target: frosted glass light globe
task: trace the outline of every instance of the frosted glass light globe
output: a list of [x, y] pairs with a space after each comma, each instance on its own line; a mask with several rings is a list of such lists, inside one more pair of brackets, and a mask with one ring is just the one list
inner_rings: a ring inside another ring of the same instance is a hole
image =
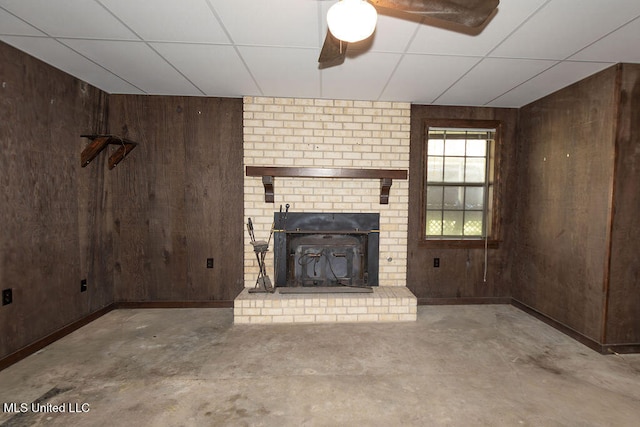
[[364, 0], [341, 0], [329, 9], [327, 15], [327, 22], [330, 32], [338, 39], [347, 42], [355, 42], [363, 40], [369, 37], [374, 32], [377, 21], [377, 13], [375, 9], [371, 4]]

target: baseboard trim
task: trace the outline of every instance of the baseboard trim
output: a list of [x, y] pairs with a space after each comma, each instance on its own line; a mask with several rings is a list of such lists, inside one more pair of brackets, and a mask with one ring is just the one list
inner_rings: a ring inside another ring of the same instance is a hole
[[114, 303], [116, 309], [139, 309], [162, 308], [233, 308], [233, 301], [225, 300], [213, 300], [209, 301], [121, 301]]
[[516, 299], [512, 299], [512, 305], [552, 327], [586, 346], [593, 350], [602, 354], [609, 354], [610, 352], [600, 343], [593, 339], [588, 337], [583, 334], [564, 324], [519, 301]]
[[460, 298], [417, 298], [417, 305], [470, 305], [493, 304], [511, 304], [511, 297], [462, 297]]
[[44, 337], [1, 359], [0, 360], [0, 371], [35, 353], [45, 347], [97, 319], [111, 311], [115, 308], [115, 304], [110, 304], [76, 321], [71, 323], [52, 333]]
[[635, 354], [640, 353], [640, 343], [629, 343], [627, 344], [604, 344], [602, 354]]

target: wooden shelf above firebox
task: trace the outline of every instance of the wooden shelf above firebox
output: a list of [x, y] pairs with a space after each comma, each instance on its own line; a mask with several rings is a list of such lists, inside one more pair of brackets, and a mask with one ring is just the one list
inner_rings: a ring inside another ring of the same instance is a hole
[[408, 175], [407, 170], [375, 169], [335, 168], [282, 167], [246, 166], [246, 176], [261, 176], [265, 191], [265, 202], [270, 203], [274, 203], [274, 177], [324, 178], [370, 179], [380, 179], [380, 204], [388, 204], [390, 188], [394, 179], [401, 179], [406, 180]]

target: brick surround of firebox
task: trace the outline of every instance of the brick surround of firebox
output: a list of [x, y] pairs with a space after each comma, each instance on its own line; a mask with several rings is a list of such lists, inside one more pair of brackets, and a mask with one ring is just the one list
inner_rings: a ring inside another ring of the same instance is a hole
[[[379, 169], [409, 169], [410, 126], [410, 103], [345, 100], [257, 97], [244, 97], [243, 145], [244, 166]], [[379, 282], [380, 287], [406, 287], [408, 192], [408, 180], [393, 180], [388, 204], [380, 204], [380, 179], [302, 178], [278, 177], [274, 179], [274, 203], [265, 203], [265, 189], [260, 177], [244, 176], [244, 224], [251, 217], [257, 240], [267, 240], [277, 210], [289, 203], [291, 212], [380, 213]], [[254, 287], [259, 269], [247, 232], [243, 230], [245, 236], [244, 267], [244, 282], [246, 288]], [[266, 257], [266, 270], [273, 280], [273, 247]]]

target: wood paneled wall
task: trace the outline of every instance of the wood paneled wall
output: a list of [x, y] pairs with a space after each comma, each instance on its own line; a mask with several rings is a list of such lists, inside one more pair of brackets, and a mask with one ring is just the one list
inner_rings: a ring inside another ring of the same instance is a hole
[[613, 218], [611, 232], [611, 257], [609, 271], [608, 298], [604, 344], [624, 344], [635, 343], [640, 349], [640, 221], [638, 220], [640, 207], [640, 64], [623, 64], [618, 68], [619, 95], [617, 120], [614, 190], [613, 203]]
[[[112, 95], [109, 104], [109, 131], [140, 143], [136, 148], [114, 171], [112, 189], [114, 230], [115, 296], [117, 301], [185, 301], [232, 300], [243, 288], [243, 231], [242, 99]], [[214, 269], [206, 269], [206, 258], [214, 258]]]
[[[411, 113], [411, 156], [409, 184], [409, 222], [407, 287], [423, 302], [433, 303], [458, 301], [467, 302], [495, 302], [508, 299], [511, 295], [508, 256], [509, 241], [513, 237], [509, 232], [513, 221], [516, 195], [514, 185], [517, 170], [515, 162], [517, 109], [506, 109], [466, 107], [427, 106], [413, 105]], [[425, 147], [424, 122], [429, 119], [497, 120], [502, 122], [502, 150], [499, 171], [503, 185], [496, 189], [501, 203], [499, 213], [502, 233], [498, 237], [501, 241], [497, 249], [488, 249], [487, 280], [484, 282], [484, 249], [440, 249], [426, 248], [420, 245], [421, 238], [424, 233], [421, 215], [421, 195], [424, 166], [422, 161]], [[440, 258], [440, 268], [433, 267], [433, 258]]]
[[[109, 236], [104, 227], [108, 213], [104, 206], [107, 194], [103, 163], [99, 162], [85, 170], [80, 167], [79, 153], [86, 143], [79, 135], [91, 132], [100, 125], [100, 116], [95, 113], [101, 110], [106, 98], [104, 93], [5, 44], [0, 42], [0, 198], [0, 225], [0, 288], [13, 290], [13, 304], [0, 306], [0, 358], [5, 356], [113, 302], [113, 289], [108, 266]], [[88, 292], [80, 293], [80, 280], [88, 279]]]
[[517, 218], [513, 251], [514, 255], [513, 294], [514, 298], [592, 340], [602, 343], [605, 302], [608, 278], [612, 190], [614, 174], [617, 69], [613, 67], [522, 108], [520, 114], [518, 163], [519, 167]]
[[[242, 118], [242, 99], [233, 99], [108, 95], [5, 44], [0, 42], [0, 179], [0, 220], [4, 226], [0, 238], [0, 289], [12, 288], [14, 303], [0, 307], [0, 359], [118, 301], [197, 301], [230, 301], [243, 289]], [[89, 141], [80, 134], [110, 132], [134, 139], [141, 144], [111, 172], [105, 162], [111, 150], [106, 150], [84, 169], [80, 165], [80, 153]], [[80, 280], [87, 279], [88, 291], [80, 293]], [[214, 269], [206, 269], [206, 258], [214, 258]]]

